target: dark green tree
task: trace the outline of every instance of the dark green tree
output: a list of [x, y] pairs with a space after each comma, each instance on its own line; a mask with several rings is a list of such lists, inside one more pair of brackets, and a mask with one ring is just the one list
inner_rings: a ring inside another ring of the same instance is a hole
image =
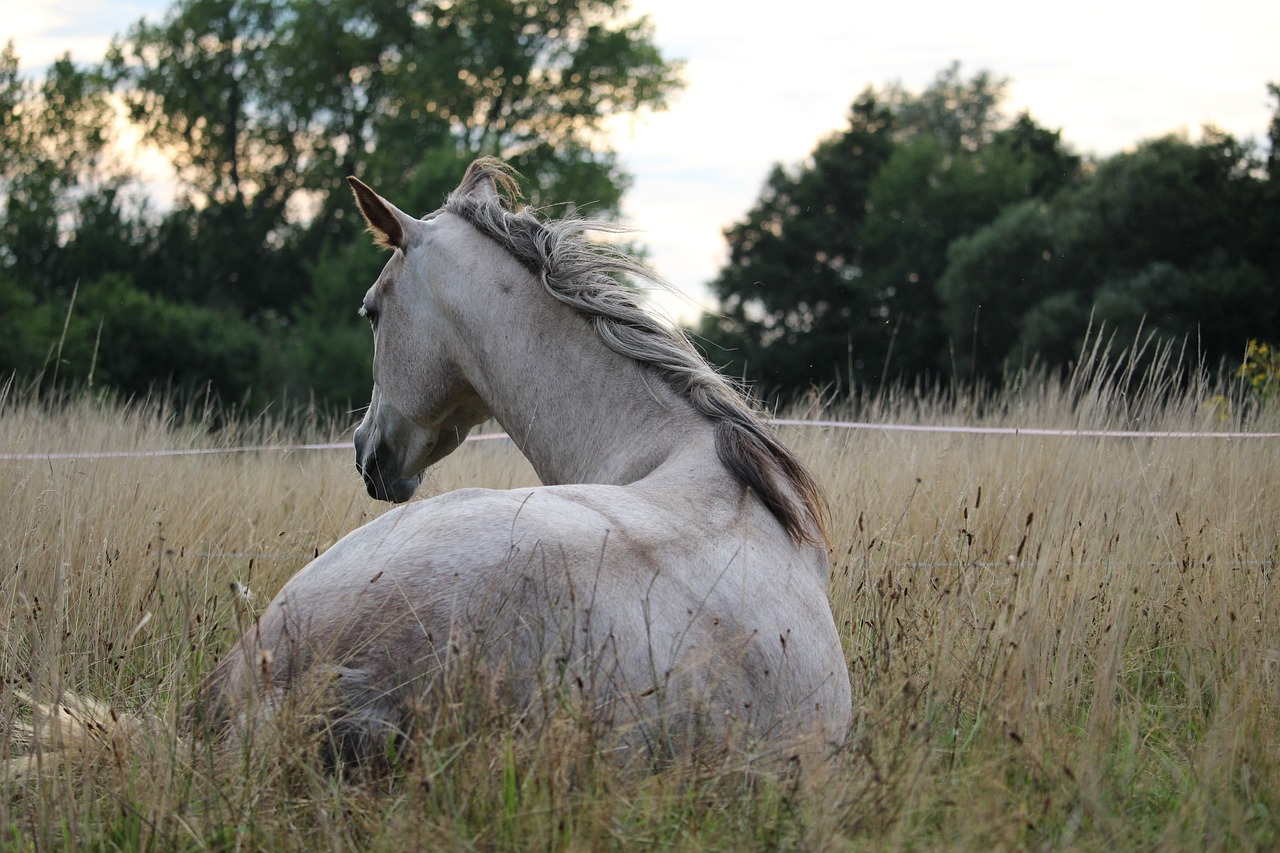
[[184, 202], [195, 211], [193, 228], [221, 236], [211, 241], [246, 255], [236, 278], [246, 304], [287, 303], [300, 294], [277, 274], [272, 288], [245, 281], [265, 268], [258, 248], [274, 251], [296, 225], [345, 239], [357, 228], [335, 221], [348, 204], [344, 176], [359, 173], [396, 194], [408, 208], [435, 208], [456, 179], [456, 166], [480, 154], [501, 154], [526, 174], [532, 203], [570, 198], [595, 202], [603, 213], [616, 209], [625, 180], [600, 131], [610, 116], [661, 106], [678, 84], [678, 67], [660, 56], [646, 20], [629, 20], [621, 0], [461, 0], [447, 4], [410, 0], [180, 0], [162, 22], [139, 21], [113, 47], [109, 61], [133, 117], [149, 139], [168, 150], [189, 190]]
[[[616, 210], [627, 179], [604, 136], [605, 121], [619, 114], [662, 107], [679, 84], [679, 67], [658, 53], [648, 21], [631, 17], [624, 0], [459, 0], [449, 3], [406, 0], [178, 0], [159, 22], [140, 21], [115, 41], [102, 67], [83, 69], [61, 59], [41, 86], [22, 77], [11, 44], [0, 57], [0, 307], [0, 370], [87, 377], [135, 392], [158, 380], [196, 388], [201, 364], [222, 392], [240, 400], [249, 387], [345, 400], [367, 393], [370, 340], [353, 311], [382, 260], [361, 233], [343, 177], [360, 173], [410, 209], [434, 209], [476, 154], [503, 155], [526, 174], [525, 194], [535, 205], [570, 199], [606, 217]], [[161, 215], [99, 164], [113, 117], [106, 97], [113, 87], [143, 136], [169, 156], [181, 183], [175, 206]], [[149, 335], [137, 317], [166, 325]]]
[[138, 290], [127, 275], [109, 273], [79, 286], [64, 337], [58, 343], [57, 375], [73, 383], [110, 387], [130, 397], [157, 392], [182, 394], [235, 393], [234, 402], [264, 405], [269, 399], [259, 386], [264, 339], [260, 331], [247, 321], [210, 308], [178, 303]]
[[68, 226], [75, 228], [77, 212], [86, 193], [113, 182], [101, 163], [107, 143], [110, 117], [106, 86], [97, 74], [77, 68], [65, 55], [48, 68], [42, 81], [29, 80], [20, 74], [17, 53], [10, 42], [0, 54], [0, 105], [4, 110], [0, 131], [0, 275], [20, 285], [39, 300], [70, 293], [75, 284], [75, 274], [60, 252]]
[[156, 250], [137, 278], [139, 286], [165, 298], [191, 302], [253, 318], [281, 315], [306, 290], [298, 266], [284, 249], [295, 235], [289, 206], [302, 190], [306, 158], [322, 140], [314, 137], [305, 117], [288, 98], [290, 69], [279, 66], [279, 46], [293, 9], [279, 0], [182, 0], [158, 23], [141, 20], [111, 46], [106, 63], [134, 121], [147, 139], [166, 151], [184, 188], [174, 210], [160, 229]]
[[792, 172], [776, 167], [746, 220], [727, 231], [731, 259], [710, 286], [722, 303], [719, 316], [708, 318], [699, 330], [713, 356], [733, 372], [758, 381], [766, 394], [786, 396], [809, 387], [881, 382], [887, 364], [890, 376], [946, 372], [950, 364], [936, 287], [945, 267], [950, 241], [990, 221], [1005, 205], [1034, 196], [1051, 194], [1076, 179], [1081, 161], [1063, 148], [1058, 134], [1039, 127], [1025, 114], [1011, 121], [997, 110], [1006, 84], [984, 72], [965, 80], [953, 64], [919, 96], [893, 86], [880, 93], [868, 88], [852, 105], [848, 130], [819, 144], [808, 162]]
[[16, 372], [28, 378], [57, 370], [54, 362], [70, 300], [82, 278], [121, 262], [121, 245], [111, 240], [94, 254], [68, 252], [67, 245], [74, 233], [93, 230], [110, 218], [102, 207], [112, 207], [122, 179], [103, 164], [111, 116], [105, 81], [91, 70], [77, 69], [65, 55], [54, 62], [40, 80], [22, 74], [12, 42], [0, 50], [0, 336], [0, 383]]
[[954, 242], [939, 288], [946, 331], [956, 345], [957, 360], [965, 374], [990, 377], [1037, 357], [1051, 364], [1067, 363], [1076, 357], [1088, 330], [1106, 329], [1120, 345], [1129, 345], [1141, 329], [1172, 341], [1188, 340], [1194, 354], [1210, 360], [1238, 358], [1250, 337], [1267, 338], [1280, 320], [1280, 270], [1275, 266], [1274, 241], [1263, 233], [1270, 181], [1252, 147], [1211, 129], [1199, 143], [1172, 136], [1157, 139], [1100, 163], [1093, 178], [1048, 200], [1029, 201], [1006, 210], [990, 224]]
[[893, 152], [892, 112], [872, 89], [865, 91], [851, 107], [848, 131], [821, 142], [806, 167], [791, 172], [775, 165], [757, 202], [744, 221], [727, 230], [730, 260], [710, 287], [720, 299], [720, 313], [705, 318], [700, 333], [713, 357], [733, 375], [748, 376], [769, 390], [831, 380], [847, 352], [856, 372], [868, 371], [865, 349], [853, 343], [878, 334], [883, 319], [878, 317], [874, 294], [861, 287], [863, 234], [873, 179]]
[[[1266, 257], [1266, 268], [1273, 271], [1280, 271], [1280, 241], [1273, 236], [1280, 233], [1280, 83], [1268, 83], [1268, 94], [1274, 101], [1273, 112], [1267, 129], [1267, 149], [1265, 163], [1266, 184], [1264, 188], [1260, 219], [1257, 224], [1256, 232], [1263, 245], [1259, 247], [1259, 254]], [[1280, 329], [1269, 340], [1280, 341]]]

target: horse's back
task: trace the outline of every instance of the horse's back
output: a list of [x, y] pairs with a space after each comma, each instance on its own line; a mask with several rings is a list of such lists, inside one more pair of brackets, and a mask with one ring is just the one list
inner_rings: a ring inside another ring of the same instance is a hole
[[589, 693], [588, 704], [617, 724], [666, 716], [665, 728], [683, 730], [735, 719], [757, 734], [815, 726], [832, 736], [848, 724], [850, 699], [840, 646], [825, 595], [824, 556], [778, 535], [762, 536], [772, 518], [747, 506], [671, 504], [635, 488], [577, 485], [506, 491], [466, 489], [396, 508], [349, 534], [291, 579], [261, 618], [257, 642], [268, 649], [281, 679], [298, 670], [300, 661], [328, 660], [370, 696], [389, 686], [416, 683], [448, 668], [450, 661], [477, 660], [504, 680], [516, 705], [535, 706], [547, 689]]

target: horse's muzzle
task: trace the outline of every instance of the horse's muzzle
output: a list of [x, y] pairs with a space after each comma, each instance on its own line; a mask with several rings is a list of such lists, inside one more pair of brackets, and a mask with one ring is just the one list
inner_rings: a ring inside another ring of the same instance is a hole
[[384, 474], [379, 463], [375, 452], [362, 460], [360, 451], [357, 446], [356, 468], [364, 481], [368, 494], [374, 499], [396, 503], [401, 503], [410, 499], [416, 491], [422, 479], [421, 474], [411, 477], [401, 477]]

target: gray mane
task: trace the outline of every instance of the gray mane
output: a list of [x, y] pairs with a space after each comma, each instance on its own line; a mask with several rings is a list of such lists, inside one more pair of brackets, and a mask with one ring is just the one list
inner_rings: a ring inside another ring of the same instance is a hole
[[[778, 440], [764, 418], [725, 378], [710, 367], [685, 336], [669, 328], [636, 303], [631, 292], [614, 278], [621, 275], [657, 282], [657, 276], [641, 262], [612, 247], [583, 240], [582, 233], [588, 230], [623, 230], [613, 226], [576, 219], [543, 220], [527, 209], [514, 213], [503, 203], [502, 194], [515, 195], [514, 171], [500, 161], [485, 157], [473, 163], [458, 189], [447, 199], [444, 210], [459, 216], [495, 242], [540, 279], [548, 294], [590, 317], [602, 342], [615, 352], [645, 365], [715, 424], [717, 452], [721, 461], [743, 485], [752, 488], [796, 542], [806, 541], [821, 545], [826, 543], [827, 510], [822, 490], [797, 456]], [[474, 192], [488, 181], [497, 192]]]

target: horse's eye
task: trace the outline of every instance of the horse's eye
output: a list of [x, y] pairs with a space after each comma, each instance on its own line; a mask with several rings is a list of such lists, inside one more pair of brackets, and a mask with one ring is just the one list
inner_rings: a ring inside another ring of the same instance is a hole
[[366, 317], [369, 321], [372, 327], [376, 330], [378, 316], [377, 311], [367, 306], [362, 306], [359, 312], [360, 315]]

